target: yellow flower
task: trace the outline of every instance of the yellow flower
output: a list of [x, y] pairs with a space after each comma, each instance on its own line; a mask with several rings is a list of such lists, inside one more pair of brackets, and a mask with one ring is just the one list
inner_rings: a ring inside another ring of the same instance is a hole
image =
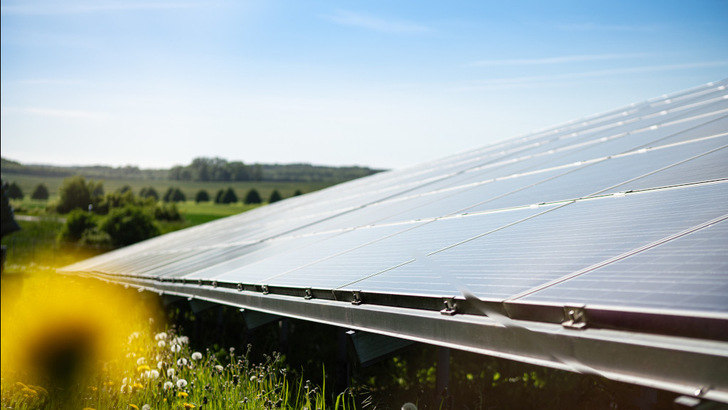
[[132, 388], [136, 390], [137, 389], [142, 389], [145, 387], [142, 384], [138, 383], [134, 383], [132, 386]]
[[147, 365], [142, 365], [137, 368], [138, 373], [139, 372], [145, 371], [149, 371], [150, 369], [151, 368]]
[[109, 387], [113, 386], [114, 384], [114, 382], [112, 381], [106, 381], [108, 382], [104, 382], [104, 386]]
[[94, 408], [86, 407], [87, 408], [83, 408], [83, 410], [96, 410]]
[[187, 409], [192, 409], [196, 407], [194, 404], [188, 403], [184, 403], [184, 408]]
[[98, 390], [97, 387], [93, 386], [88, 386], [88, 389], [92, 391], [92, 392], [96, 392]]
[[180, 397], [184, 398], [188, 397], [188, 394], [185, 392], [178, 392], [178, 397]]
[[137, 406], [133, 404], [129, 404], [129, 407], [136, 410], [139, 410], [138, 406]]

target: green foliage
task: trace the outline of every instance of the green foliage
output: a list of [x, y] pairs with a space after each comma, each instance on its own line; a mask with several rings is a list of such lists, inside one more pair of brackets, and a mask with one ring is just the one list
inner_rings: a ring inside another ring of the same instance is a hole
[[49, 196], [49, 192], [47, 187], [43, 184], [42, 183], [37, 185], [31, 196], [32, 199], [39, 200], [48, 200]]
[[205, 190], [200, 190], [196, 193], [195, 197], [195, 201], [196, 203], [205, 202], [209, 202], [210, 198], [208, 192]]
[[277, 190], [274, 190], [271, 194], [269, 198], [269, 203], [274, 203], [279, 201], [283, 199], [282, 198], [280, 194]]
[[159, 196], [157, 192], [154, 188], [150, 186], [150, 187], [141, 188], [139, 196], [142, 198], [153, 198], [155, 202], [159, 200]]
[[182, 202], [186, 201], [186, 197], [184, 193], [178, 188], [174, 187], [170, 187], [166, 192], [163, 198], [163, 202]]
[[7, 197], [11, 199], [23, 199], [24, 195], [22, 189], [18, 185], [16, 182], [12, 182], [8, 187], [6, 193]]
[[234, 190], [230, 186], [225, 190], [221, 190], [217, 193], [215, 202], [222, 204], [230, 204], [238, 202], [238, 198]]
[[99, 203], [100, 197], [95, 195], [94, 192], [102, 192], [101, 182], [95, 183], [91, 181], [86, 182], [85, 178], [81, 176], [75, 176], [64, 180], [60, 188], [60, 200], [56, 207], [58, 213], [67, 213], [74, 209], [88, 210], [90, 205], [94, 207]]
[[131, 192], [132, 190], [131, 186], [127, 185], [125, 185], [123, 186], [117, 190], [117, 192], [123, 194], [127, 192]]
[[142, 208], [135, 206], [128, 205], [122, 208], [117, 208], [110, 210], [109, 214], [105, 221], [101, 224], [101, 230], [109, 234], [114, 245], [121, 246], [125, 246], [159, 235], [160, 231], [154, 222], [153, 217]]
[[170, 203], [166, 204], [162, 204], [158, 205], [154, 208], [154, 219], [161, 221], [167, 221], [171, 222], [178, 221], [182, 221], [183, 219], [175, 203]]
[[246, 204], [257, 204], [262, 203], [262, 200], [259, 194], [256, 189], [253, 189], [249, 190], [245, 197], [244, 202]]
[[301, 190], [300, 189], [296, 189], [293, 195], [294, 196], [299, 196], [303, 194]]
[[59, 236], [60, 240], [69, 242], [74, 241], [79, 241], [87, 230], [92, 230], [97, 227], [95, 215], [89, 212], [78, 209], [73, 209], [66, 217], [66, 221], [61, 230]]

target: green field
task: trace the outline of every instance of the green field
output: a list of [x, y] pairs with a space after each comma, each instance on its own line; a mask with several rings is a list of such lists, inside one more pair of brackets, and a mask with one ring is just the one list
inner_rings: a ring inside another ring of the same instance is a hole
[[[316, 191], [332, 185], [334, 183], [318, 182], [285, 182], [263, 181], [228, 182], [211, 182], [152, 180], [134, 180], [111, 179], [102, 181], [105, 192], [113, 192], [126, 185], [130, 186], [136, 195], [144, 187], [153, 187], [161, 197], [169, 187], [177, 187], [184, 193], [188, 200], [194, 200], [196, 193], [204, 188], [213, 199], [218, 190], [230, 187], [234, 189], [238, 198], [242, 200], [250, 189], [255, 188], [265, 201], [269, 198], [273, 190], [277, 190], [285, 198], [291, 197], [297, 189], [304, 193]], [[16, 182], [22, 190], [27, 200], [38, 184], [43, 183], [49, 190], [51, 202], [58, 199], [58, 191], [65, 177], [53, 177], [8, 173], [3, 175], [3, 181], [9, 183]]]

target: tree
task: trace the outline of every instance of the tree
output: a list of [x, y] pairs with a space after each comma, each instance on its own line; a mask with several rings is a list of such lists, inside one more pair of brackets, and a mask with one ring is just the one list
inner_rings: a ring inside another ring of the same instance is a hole
[[282, 200], [282, 198], [280, 194], [277, 190], [274, 190], [271, 194], [268, 202], [271, 203], [277, 202], [281, 200]]
[[205, 202], [209, 202], [210, 198], [208, 192], [205, 190], [202, 190], [198, 191], [195, 197], [195, 201], [196, 203]]
[[8, 198], [13, 199], [17, 199], [22, 200], [24, 197], [24, 195], [21, 188], [14, 182], [13, 182], [8, 186], [7, 190], [7, 194]]
[[299, 189], [298, 189], [294, 192], [294, 196], [299, 196], [303, 194], [301, 190]]
[[57, 208], [57, 212], [64, 214], [76, 209], [88, 210], [89, 205], [93, 205], [92, 198], [92, 184], [87, 184], [83, 176], [74, 176], [64, 180], [59, 190], [60, 199]]
[[131, 186], [127, 185], [124, 185], [115, 192], [117, 192], [121, 194], [132, 191], [132, 190]]
[[163, 197], [163, 202], [183, 202], [187, 200], [183, 192], [178, 188], [170, 187], [168, 189]]
[[31, 196], [32, 199], [37, 200], [46, 200], [49, 198], [49, 194], [48, 189], [44, 184], [40, 183], [36, 187]]
[[126, 207], [112, 209], [106, 219], [101, 226], [101, 230], [108, 233], [111, 238], [113, 244], [119, 246], [125, 246], [159, 235], [159, 229], [154, 223], [153, 217], [147, 213], [142, 208], [135, 206], [124, 206]]
[[156, 201], [160, 200], [159, 199], [159, 196], [157, 192], [154, 188], [150, 186], [151, 187], [146, 187], [141, 189], [140, 194], [139, 194], [141, 198], [152, 198]]
[[259, 204], [263, 201], [262, 200], [259, 194], [255, 189], [250, 189], [252, 190], [249, 190], [245, 197], [244, 202], [246, 204]]
[[225, 192], [225, 190], [224, 189], [220, 189], [217, 193], [215, 199], [215, 203], [219, 204], [222, 203]]
[[238, 198], [234, 191], [230, 186], [225, 192], [222, 198], [222, 203], [229, 204], [238, 202]]
[[90, 212], [79, 209], [74, 209], [67, 215], [65, 223], [61, 229], [59, 236], [59, 239], [65, 241], [79, 241], [82, 237], [85, 231], [96, 228], [95, 216]]

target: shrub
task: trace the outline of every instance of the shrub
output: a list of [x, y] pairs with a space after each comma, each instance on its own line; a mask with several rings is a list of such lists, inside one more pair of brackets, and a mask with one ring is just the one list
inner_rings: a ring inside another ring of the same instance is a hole
[[163, 202], [183, 202], [187, 200], [183, 192], [178, 188], [170, 187], [166, 192], [163, 198]]
[[60, 198], [56, 208], [59, 213], [67, 213], [75, 209], [89, 210], [89, 204], [96, 208], [101, 200], [101, 196], [97, 193], [103, 193], [102, 182], [94, 183], [92, 180], [87, 183], [83, 176], [74, 176], [64, 180], [59, 190]]
[[281, 200], [282, 200], [282, 198], [280, 194], [277, 190], [274, 190], [271, 194], [268, 202], [271, 203], [277, 202]]
[[183, 219], [175, 203], [171, 204], [163, 204], [159, 205], [154, 208], [154, 217], [156, 220], [171, 221], [180, 221]]
[[48, 189], [43, 183], [37, 185], [31, 196], [32, 199], [37, 200], [46, 200], [49, 198], [49, 194]]
[[59, 235], [59, 239], [63, 241], [79, 241], [83, 236], [85, 232], [96, 228], [95, 216], [91, 213], [80, 209], [75, 209], [69, 213]]
[[221, 199], [221, 203], [227, 204], [234, 203], [238, 202], [238, 198], [234, 191], [230, 186], [224, 193]]
[[256, 189], [251, 189], [246, 195], [244, 202], [246, 204], [258, 204], [262, 203], [262, 200], [259, 194]]
[[101, 229], [110, 235], [113, 245], [125, 246], [159, 235], [159, 229], [154, 223], [152, 216], [139, 207], [128, 205], [122, 208], [117, 208], [110, 211], [108, 216], [101, 226]]
[[17, 199], [22, 200], [24, 197], [24, 195], [21, 188], [14, 182], [12, 182], [8, 187], [6, 192], [9, 199]]
[[208, 192], [205, 190], [202, 190], [198, 191], [195, 197], [195, 201], [196, 203], [205, 202], [209, 202], [210, 198]]
[[141, 189], [139, 196], [142, 198], [152, 198], [156, 201], [160, 200], [159, 199], [159, 196], [156, 190], [152, 187], [146, 187]]

